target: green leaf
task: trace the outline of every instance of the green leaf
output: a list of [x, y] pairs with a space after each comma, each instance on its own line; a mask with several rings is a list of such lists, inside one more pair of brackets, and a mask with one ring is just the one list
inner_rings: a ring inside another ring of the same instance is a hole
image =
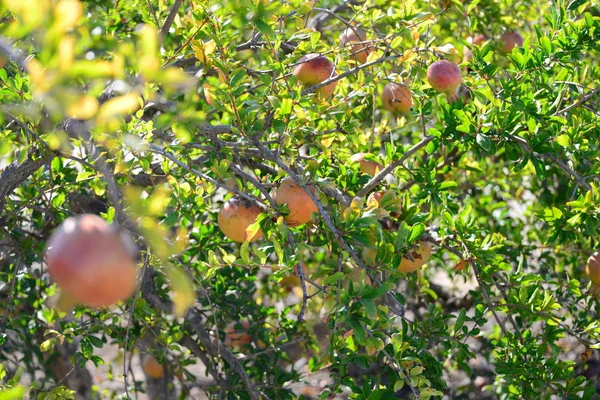
[[567, 9], [567, 10], [572, 11], [576, 10], [582, 5], [588, 2], [588, 0], [573, 0], [568, 4]]
[[350, 322], [351, 326], [354, 331], [354, 336], [358, 344], [363, 345], [365, 345], [367, 337], [367, 335], [361, 323], [357, 320], [351, 317]]
[[413, 227], [408, 242], [411, 243], [415, 242], [418, 238], [420, 238], [425, 231], [425, 227], [423, 224], [419, 223], [414, 226]]
[[81, 339], [80, 344], [81, 352], [86, 359], [90, 357], [93, 353], [93, 347], [88, 337], [86, 336], [85, 336]]
[[332, 285], [343, 279], [344, 279], [345, 275], [343, 272], [335, 272], [334, 274], [327, 276], [323, 278], [323, 284], [326, 285]]
[[0, 400], [18, 400], [23, 399], [24, 396], [26, 391], [26, 388], [22, 386], [18, 386], [13, 388], [7, 389], [0, 389]]
[[489, 137], [479, 132], [476, 136], [476, 141], [479, 146], [486, 151], [486, 152], [491, 153], [493, 152], [494, 146], [492, 142], [489, 138]]
[[459, 185], [454, 181], [444, 181], [440, 186], [440, 191], [446, 190], [457, 187]]
[[101, 339], [91, 335], [87, 335], [86, 337], [94, 347], [98, 348], [102, 348], [104, 344], [102, 340]]
[[466, 320], [466, 310], [467, 309], [463, 308], [458, 316], [455, 324], [454, 329], [455, 335], [456, 333], [456, 332], [460, 331]]
[[240, 256], [243, 262], [247, 264], [249, 264], [251, 263], [250, 259], [249, 248], [249, 243], [250, 242], [246, 241], [241, 245], [240, 250]]
[[411, 229], [405, 221], [403, 221], [400, 225], [398, 231], [395, 245], [395, 249], [397, 250], [405, 247], [408, 241], [408, 238], [412, 231]]
[[567, 148], [570, 144], [570, 139], [568, 135], [564, 135], [564, 134], [557, 137], [556, 136], [555, 142], [563, 147]]
[[546, 177], [546, 165], [539, 159], [535, 157], [531, 157], [531, 161], [533, 164], [535, 168], [538, 177], [543, 181]]
[[377, 317], [377, 307], [374, 302], [370, 299], [362, 298], [360, 301], [361, 303], [364, 307], [367, 314], [369, 318], [374, 319], [378, 318]]
[[543, 50], [548, 54], [552, 54], [552, 43], [548, 37], [546, 36], [542, 36], [540, 39], [540, 44]]

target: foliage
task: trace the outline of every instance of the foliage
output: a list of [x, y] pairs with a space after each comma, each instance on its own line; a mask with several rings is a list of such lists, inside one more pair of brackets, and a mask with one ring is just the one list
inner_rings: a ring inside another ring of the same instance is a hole
[[[308, 379], [306, 373], [328, 372], [330, 380], [316, 397], [345, 396], [355, 399], [468, 397], [469, 392], [500, 399], [593, 398], [597, 390], [588, 370], [600, 335], [595, 294], [583, 272], [587, 257], [598, 247], [600, 152], [599, 104], [600, 10], [589, 1], [479, 0], [456, 1], [214, 1], [3, 0], [0, 7], [0, 48], [3, 66], [0, 70], [0, 292], [2, 296], [0, 359], [12, 376], [19, 365], [30, 378], [29, 395], [47, 399], [72, 397], [56, 365], [61, 356], [79, 370], [109, 363], [112, 379], [123, 379], [128, 392], [150, 389], [123, 376], [135, 352], [151, 353], [170, 370], [163, 379], [185, 396], [199, 381], [189, 367], [202, 362], [213, 380], [201, 388], [212, 398], [297, 398], [288, 384]], [[45, 272], [43, 256], [49, 234], [71, 214], [97, 213], [134, 233], [140, 248], [140, 289], [130, 300], [111, 309], [95, 310], [80, 306], [66, 312], [53, 304], [58, 291]], [[218, 207], [235, 192], [267, 207], [248, 232], [262, 230], [265, 237], [253, 243], [233, 243], [218, 230]], [[282, 217], [290, 210], [271, 201], [269, 191], [289, 175], [302, 187], [314, 186], [320, 215], [307, 225], [289, 228]], [[325, 54], [336, 65], [335, 94], [325, 99], [313, 93], [318, 87], [303, 87], [289, 74], [300, 57], [309, 53]], [[443, 58], [459, 63], [463, 72], [462, 97], [454, 102], [432, 89], [425, 78], [428, 64]], [[392, 115], [381, 108], [380, 91], [390, 82], [405, 84], [413, 93], [413, 107], [409, 115]], [[351, 23], [365, 30], [372, 50], [366, 63], [358, 65], [349, 58], [352, 46], [340, 46], [338, 37]], [[433, 257], [426, 267], [407, 275], [396, 270], [401, 258], [421, 240], [434, 243]], [[359, 152], [371, 153], [386, 169], [371, 178], [348, 159]], [[500, 37], [511, 30], [521, 33], [526, 43], [506, 54], [499, 50]], [[397, 218], [395, 200], [366, 201], [368, 193], [389, 188], [399, 196], [402, 212]], [[248, 331], [249, 341], [232, 346], [228, 326]], [[102, 359], [98, 350], [112, 344], [123, 351], [118, 360]], [[2, 383], [0, 400], [19, 390], [15, 380]], [[466, 38], [481, 33], [490, 39], [481, 46], [472, 46]], [[88, 398], [110, 396], [95, 387]], [[465, 47], [473, 53], [472, 61], [462, 61]], [[468, 289], [458, 296], [454, 283]], [[373, 260], [364, 253], [377, 249]]]

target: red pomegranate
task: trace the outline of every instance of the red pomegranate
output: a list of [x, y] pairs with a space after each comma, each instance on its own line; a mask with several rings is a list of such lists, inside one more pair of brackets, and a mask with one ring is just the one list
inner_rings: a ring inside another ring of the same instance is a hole
[[107, 307], [130, 297], [136, 289], [137, 273], [137, 264], [135, 259], [136, 247], [130, 236], [119, 230], [116, 226], [108, 224], [104, 219], [92, 214], [84, 214], [79, 216], [69, 218], [53, 233], [48, 242], [46, 253], [46, 261], [50, 276], [64, 292], [78, 302], [91, 307]]
[[[331, 77], [335, 76], [335, 66], [327, 57], [314, 53], [310, 53], [300, 58], [297, 65], [293, 68], [292, 75], [305, 86], [310, 86], [318, 84], [326, 80]], [[329, 84], [317, 90], [317, 93], [323, 97], [326, 97], [332, 94], [338, 81]]]

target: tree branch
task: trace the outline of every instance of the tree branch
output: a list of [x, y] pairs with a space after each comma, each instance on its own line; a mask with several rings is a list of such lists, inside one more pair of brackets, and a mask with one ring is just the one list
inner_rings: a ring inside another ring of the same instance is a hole
[[0, 174], [0, 214], [2, 214], [5, 203], [5, 198], [9, 195], [35, 172], [54, 157], [50, 152], [45, 158], [38, 155], [35, 150], [31, 150], [25, 160], [21, 163], [15, 161], [6, 167]]
[[173, 5], [170, 10], [169, 14], [159, 32], [161, 38], [165, 39], [164, 38], [168, 32], [183, 2], [183, 0], [175, 0], [174, 4]]
[[408, 150], [400, 159], [390, 164], [384, 168], [367, 183], [357, 194], [358, 197], [363, 197], [367, 194], [379, 184], [380, 184], [387, 175], [395, 170], [398, 166], [402, 165], [405, 161], [419, 150], [427, 145], [435, 137], [431, 136], [427, 136]]
[[241, 197], [257, 205], [262, 208], [266, 207], [261, 201], [256, 198], [238, 190], [237, 188], [233, 188], [226, 185], [197, 170], [190, 167], [181, 161], [176, 157], [172, 154], [168, 152], [164, 149], [158, 146], [153, 144], [149, 144], [149, 149], [153, 152], [161, 155], [167, 158], [186, 171], [191, 173], [209, 182], [218, 187], [229, 191], [235, 193]]
[[[198, 313], [192, 310], [187, 314], [186, 321], [198, 337], [198, 339], [204, 348], [213, 353], [219, 355], [228, 363], [230, 367], [240, 378], [249, 395], [252, 400], [257, 400], [264, 398], [254, 385], [241, 363], [229, 349], [220, 342], [215, 342], [203, 325], [202, 318]], [[154, 277], [156, 272], [149, 270], [146, 278], [143, 283], [142, 295], [147, 302], [154, 307], [165, 312], [170, 312], [171, 309], [169, 301], [161, 299], [156, 292], [154, 285]], [[213, 376], [217, 382], [223, 382], [216, 371], [214, 371]], [[187, 340], [184, 342], [191, 345], [190, 348], [196, 354], [198, 349]], [[190, 338], [189, 340], [194, 341]]]
[[571, 110], [571, 109], [576, 107], [586, 102], [591, 98], [597, 94], [600, 93], [600, 86], [582, 97], [574, 103], [568, 106], [561, 110], [557, 111], [554, 115], [556, 116], [562, 114]]
[[400, 57], [399, 55], [392, 56], [382, 57], [367, 63], [359, 65], [342, 73], [338, 75], [332, 76], [318, 84], [308, 87], [302, 91], [302, 95], [306, 95], [312, 93], [325, 86], [332, 83], [342, 79], [359, 71], [368, 67], [382, 63], [386, 61], [394, 60]]
[[541, 157], [546, 158], [551, 160], [562, 170], [568, 175], [575, 179], [576, 181], [588, 190], [592, 190], [591, 185], [580, 176], [577, 173], [561, 160], [553, 154], [549, 154], [533, 152], [526, 140], [518, 136], [514, 135], [509, 135], [508, 138], [520, 145], [523, 150], [533, 153]]

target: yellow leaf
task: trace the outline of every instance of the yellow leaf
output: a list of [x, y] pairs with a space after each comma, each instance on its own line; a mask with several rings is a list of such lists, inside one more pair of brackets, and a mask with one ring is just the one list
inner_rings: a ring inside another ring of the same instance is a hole
[[40, 351], [43, 352], [47, 352], [51, 350], [54, 346], [57, 340], [56, 338], [51, 338], [46, 340], [40, 344]]
[[183, 317], [189, 307], [195, 303], [196, 297], [191, 278], [181, 269], [170, 266], [167, 269], [167, 275], [171, 284], [173, 307], [174, 314], [178, 317]]
[[398, 60], [398, 63], [407, 62], [409, 62], [415, 59], [416, 59], [417, 55], [412, 49], [406, 49], [403, 54]]
[[260, 231], [260, 225], [256, 220], [255, 222], [247, 227], [245, 231], [244, 238], [246, 240], [248, 240], [248, 238], [254, 238], [256, 234]]
[[58, 49], [59, 57], [59, 71], [63, 72], [67, 71], [71, 66], [73, 62], [75, 50], [75, 40], [72, 35], [67, 35], [61, 39]]
[[354, 197], [351, 202], [350, 207], [353, 211], [358, 212], [356, 213], [360, 212], [363, 203], [362, 198], [358, 197]]
[[140, 96], [134, 93], [130, 93], [109, 100], [101, 106], [97, 117], [99, 121], [104, 121], [115, 116], [131, 114], [141, 108], [143, 102]]
[[368, 56], [366, 62], [368, 63], [376, 60], [382, 56], [381, 52], [377, 51], [371, 51]]
[[[180, 69], [176, 68], [167, 68], [160, 73], [160, 75], [156, 76], [154, 80], [160, 83], [167, 88], [180, 88], [191, 87], [195, 83], [193, 78]], [[158, 69], [159, 67], [158, 58], [156, 65]]]
[[321, 140], [322, 147], [323, 146], [327, 148], [331, 146], [331, 145], [334, 141], [336, 136], [334, 135], [325, 135]]
[[457, 271], [462, 271], [469, 265], [469, 261], [467, 260], [461, 260], [452, 268]]
[[352, 214], [352, 210], [351, 207], [348, 207], [344, 209], [342, 215], [342, 219], [343, 221], [347, 221]]
[[306, 113], [302, 108], [301, 106], [297, 105], [295, 106], [294, 107], [294, 112], [299, 120], [303, 120], [306, 119]]
[[201, 40], [196, 41], [192, 42], [192, 48], [196, 56], [199, 61], [206, 64], [207, 60], [207, 56], [214, 52], [216, 45], [212, 40], [206, 43]]
[[145, 55], [140, 57], [138, 64], [139, 69], [142, 75], [148, 79], [153, 78], [155, 74], [159, 71], [161, 66], [158, 57], [151, 55]]
[[46, 72], [43, 66], [35, 59], [31, 59], [26, 63], [26, 67], [29, 76], [33, 84], [38, 91], [44, 92], [48, 90], [48, 81], [46, 78]]
[[69, 313], [77, 303], [75, 299], [69, 294], [61, 290], [57, 295], [51, 298], [50, 302], [55, 309], [61, 313]]
[[71, 118], [80, 119], [84, 120], [89, 119], [95, 116], [98, 110], [99, 106], [98, 102], [95, 97], [89, 96], [83, 96], [76, 102], [69, 105], [66, 110], [67, 115]]
[[54, 13], [56, 20], [56, 24], [60, 27], [64, 29], [69, 29], [74, 27], [77, 25], [83, 14], [83, 7], [81, 3], [77, 0], [62, 0], [57, 3], [55, 8]]
[[189, 233], [187, 229], [183, 226], [181, 226], [178, 230], [176, 235], [174, 253], [178, 254], [179, 253], [183, 252], [187, 247], [189, 239]]
[[68, 71], [69, 75], [76, 78], [85, 78], [89, 79], [98, 78], [115, 78], [120, 71], [114, 62], [90, 60], [78, 60], [73, 63]]
[[454, 62], [455, 63], [460, 63], [462, 59], [457, 50], [452, 44], [448, 43], [448, 44], [442, 46], [436, 47], [433, 49], [445, 55], [447, 59]]
[[412, 27], [411, 30], [413, 36], [413, 40], [417, 43], [420, 36], [420, 35], [419, 31], [417, 27]]
[[210, 40], [210, 41], [204, 43], [204, 53], [206, 56], [210, 55], [215, 51], [216, 47], [216, 43], [214, 40]]
[[19, 16], [20, 19], [28, 26], [33, 27], [41, 24], [48, 14], [49, 0], [8, 0], [1, 3], [7, 7], [9, 11]]
[[140, 45], [139, 43], [140, 51], [138, 65], [142, 74], [148, 76], [156, 73], [160, 68], [160, 62], [158, 56], [159, 46], [157, 29], [149, 25], [145, 25], [139, 30], [140, 40]]
[[367, 210], [369, 210], [379, 208], [379, 203], [375, 196], [369, 196], [367, 199]]
[[[143, 233], [154, 253], [158, 258], [165, 259], [172, 255], [172, 244], [169, 240], [170, 233], [165, 225], [158, 223], [155, 218], [148, 216], [144, 216], [139, 219], [141, 228]], [[134, 206], [141, 211], [136, 214], [140, 214], [144, 212], [143, 205], [139, 203], [139, 199], [137, 204]], [[127, 193], [127, 198], [131, 199], [130, 193]], [[131, 202], [129, 202], [130, 206]]]
[[226, 74], [219, 68], [217, 68], [217, 72], [219, 79], [220, 82], [224, 84], [227, 83], [228, 80]]
[[156, 28], [149, 25], [145, 25], [139, 30], [140, 40], [140, 44], [141, 52], [143, 56], [156, 56], [158, 52], [159, 45], [158, 44], [158, 32]]
[[171, 196], [170, 190], [162, 185], [158, 186], [150, 198], [148, 202], [148, 214], [153, 215], [159, 215], [163, 213], [163, 212], [170, 202]]

